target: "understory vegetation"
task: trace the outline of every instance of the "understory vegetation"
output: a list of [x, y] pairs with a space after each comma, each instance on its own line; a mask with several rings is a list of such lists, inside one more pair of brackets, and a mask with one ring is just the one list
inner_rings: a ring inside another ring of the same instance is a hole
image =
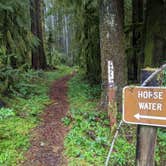
[[[98, 166], [104, 165], [114, 133], [111, 133], [109, 121], [107, 112], [101, 111], [99, 105], [100, 94], [100, 90], [101, 90], [99, 86], [90, 86], [90, 84], [84, 80], [80, 73], [69, 82], [69, 91], [70, 111], [67, 116], [63, 120], [64, 124], [71, 128], [69, 133], [65, 141], [65, 154], [69, 160], [69, 166], [75, 166], [82, 165], [89, 166], [93, 165]], [[115, 143], [113, 152], [110, 159], [110, 166], [135, 166], [136, 146], [136, 125], [123, 124], [119, 131], [119, 135]], [[157, 166], [163, 165], [166, 159], [166, 153], [165, 148], [166, 144], [165, 141], [166, 137], [164, 128], [158, 129], [157, 143], [155, 155], [155, 162]], [[119, 113], [118, 120], [121, 121], [121, 113]]]
[[[62, 119], [63, 123], [68, 126], [69, 126], [70, 130], [65, 140], [65, 154], [68, 158], [69, 166], [75, 166], [82, 165], [89, 166], [93, 165], [98, 166], [103, 165], [106, 160], [110, 145], [113, 138], [113, 134], [110, 129], [110, 124], [107, 112], [101, 111], [100, 108], [99, 102], [101, 90], [99, 85], [90, 85], [84, 78], [85, 74], [78, 72], [78, 74], [69, 81], [68, 85], [69, 87], [68, 96], [70, 104], [70, 110], [65, 118]], [[25, 85], [16, 93], [11, 93], [9, 98], [6, 97], [5, 108], [0, 108], [0, 165], [5, 166], [16, 166], [20, 164], [25, 160], [24, 155], [30, 145], [30, 131], [38, 125], [40, 121], [39, 115], [43, 112], [44, 108], [51, 103], [51, 102], [48, 96], [48, 88], [52, 81], [71, 73], [74, 69], [60, 65], [57, 70], [45, 72], [41, 71], [39, 72], [29, 71], [19, 83]], [[131, 125], [123, 124], [119, 132], [119, 135], [115, 143], [114, 149], [110, 159], [110, 165], [113, 166], [128, 166], [126, 165], [135, 166], [136, 140], [136, 125]], [[163, 165], [166, 159], [165, 143], [166, 137], [164, 128], [160, 128], [158, 131], [157, 143], [155, 157], [155, 161], [157, 166]], [[119, 113], [118, 120], [121, 121], [121, 113]], [[30, 83], [32, 88], [28, 88]], [[27, 82], [27, 86], [23, 83]], [[29, 77], [26, 76], [28, 73]], [[164, 84], [165, 86], [165, 79]]]
[[[99, 105], [98, 103], [100, 95], [100, 86], [91, 86], [85, 81], [83, 81], [83, 77], [80, 75], [75, 76], [69, 83], [69, 91], [70, 111], [67, 116], [63, 119], [63, 123], [71, 127], [71, 129], [65, 141], [65, 149], [66, 147], [65, 153], [69, 160], [69, 165], [72, 166], [84, 165], [88, 166], [93, 165], [99, 166], [103, 165], [106, 159], [110, 144], [113, 137], [110, 130], [110, 121], [109, 123], [107, 112], [101, 111], [99, 109]], [[114, 148], [114, 153], [112, 154], [110, 164], [118, 166], [130, 165], [130, 166], [134, 165], [135, 145], [135, 141], [133, 141], [135, 137], [133, 134], [134, 127], [133, 129], [130, 125], [130, 131], [128, 127], [124, 129], [121, 129], [121, 137], [119, 137]]]
[[[118, 124], [122, 118], [121, 105], [122, 107], [122, 90], [125, 85], [138, 85], [142, 79], [142, 69], [147, 69], [148, 72], [166, 63], [166, 0], [74, 0], [0, 0], [0, 113], [0, 166], [17, 166], [22, 164], [26, 152], [30, 146], [30, 133], [40, 122], [40, 116], [46, 107], [51, 104], [48, 93], [51, 82], [71, 73], [75, 75], [68, 83], [69, 88], [68, 95], [70, 109], [66, 117], [62, 119], [63, 123], [69, 127], [70, 131], [65, 140], [65, 154], [68, 160], [69, 166], [99, 166], [103, 165], [105, 161]], [[115, 143], [110, 160], [110, 166], [130, 166], [139, 165], [139, 161], [135, 161], [136, 157], [137, 126], [133, 125], [123, 124], [119, 131], [119, 135]], [[166, 132], [165, 128], [158, 128], [157, 141], [155, 141], [156, 135], [150, 136], [156, 144], [149, 153], [145, 147], [143, 150], [143, 155], [147, 153], [150, 158], [148, 165], [162, 166], [166, 166]], [[57, 96], [61, 95], [61, 82], [57, 85], [58, 92]], [[163, 75], [163, 86], [166, 86], [166, 70]], [[48, 151], [46, 151], [46, 161], [52, 162], [48, 155]], [[112, 87], [113, 91], [108, 95], [108, 86]], [[56, 150], [58, 154], [57, 159], [54, 154], [55, 161], [59, 158], [59, 150]], [[155, 111], [148, 109], [148, 113]], [[62, 88], [65, 92], [66, 89], [66, 81], [65, 88]], [[68, 105], [62, 101], [62, 105]], [[63, 151], [63, 139], [61, 144]], [[153, 161], [155, 152], [155, 161]], [[66, 100], [66, 92], [64, 96]]]
[[[40, 71], [41, 72], [36, 72], [32, 70], [24, 75], [24, 79], [20, 79], [15, 85], [21, 85], [18, 93], [11, 93], [9, 98], [6, 97], [5, 101], [6, 107], [0, 109], [0, 165], [5, 166], [18, 166], [18, 164], [24, 160], [24, 154], [30, 145], [30, 132], [40, 121], [39, 116], [43, 111], [45, 107], [51, 103], [51, 102], [48, 96], [48, 89], [52, 81], [71, 73], [72, 69], [67, 67], [61, 66], [55, 71], [51, 71], [46, 72]], [[12, 88], [16, 92], [17, 88]], [[29, 77], [26, 77], [28, 73]]]

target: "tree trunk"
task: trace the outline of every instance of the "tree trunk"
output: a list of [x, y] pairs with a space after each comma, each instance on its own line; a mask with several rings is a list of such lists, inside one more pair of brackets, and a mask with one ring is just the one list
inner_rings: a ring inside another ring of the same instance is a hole
[[31, 11], [30, 9], [31, 17], [31, 30], [33, 34], [37, 37], [38, 37], [39, 41], [39, 46], [33, 51], [32, 52], [32, 67], [35, 69], [45, 69], [46, 67], [46, 61], [44, 49], [43, 39], [43, 35], [42, 18], [42, 13], [41, 9], [42, 1], [40, 0], [30, 0], [31, 6]]
[[132, 1], [133, 17], [133, 39], [132, 37], [133, 53], [131, 63], [132, 66], [130, 67], [132, 74], [131, 72], [132, 77], [131, 77], [134, 82], [138, 82], [140, 74], [140, 70], [143, 66], [143, 50], [142, 52], [143, 46], [143, 13], [143, 1], [145, 0], [134, 0]]
[[164, 4], [166, 3], [165, 1], [161, 0], [147, 0], [146, 22], [145, 27], [146, 25], [146, 32], [145, 51], [144, 49], [145, 57], [145, 61], [144, 65], [147, 66], [155, 66], [157, 67], [163, 63], [166, 59], [166, 30], [165, 32], [166, 26], [166, 8]]
[[67, 56], [68, 59], [69, 57], [69, 41], [68, 28], [68, 16], [66, 15], [64, 15], [64, 19], [65, 25], [64, 23], [65, 29], [65, 52]]
[[117, 87], [117, 102], [119, 110], [121, 110], [121, 99], [122, 87], [124, 86], [126, 79], [126, 68], [125, 63], [126, 65], [125, 54], [124, 42], [123, 25], [123, 14], [122, 1], [120, 0], [104, 0], [106, 1], [101, 1], [100, 16], [100, 37], [101, 57], [102, 77], [102, 83], [104, 88], [103, 92], [102, 97], [103, 108], [108, 108], [107, 93], [107, 87], [108, 81], [107, 74], [108, 76], [107, 67], [107, 62], [108, 60], [112, 60], [114, 64], [115, 76], [115, 83]]
[[[99, 6], [95, 7], [89, 7], [93, 1], [89, 1], [91, 0], [87, 1], [84, 7], [84, 14], [83, 12], [84, 22], [83, 26], [84, 32], [84, 41], [80, 43], [82, 44], [84, 49], [82, 51], [85, 57], [86, 70], [86, 74], [89, 81], [93, 84], [97, 84], [101, 82], [101, 69], [100, 62], [101, 64], [100, 49], [100, 43], [99, 36], [100, 38], [99, 27]], [[92, 15], [91, 16], [91, 17], [88, 16]]]

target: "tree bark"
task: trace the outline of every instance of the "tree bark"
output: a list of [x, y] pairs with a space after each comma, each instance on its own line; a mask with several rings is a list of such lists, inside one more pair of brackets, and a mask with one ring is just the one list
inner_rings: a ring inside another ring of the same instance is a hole
[[[154, 159], [155, 149], [157, 134], [157, 129], [156, 127], [148, 126], [138, 125], [137, 130], [137, 142], [136, 159], [136, 166], [154, 166], [155, 164]], [[154, 72], [153, 70], [143, 69], [141, 75], [141, 83], [142, 83]], [[147, 85], [145, 86], [159, 86], [159, 83], [156, 79], [152, 81]]]
[[140, 70], [143, 66], [143, 50], [142, 52], [143, 46], [143, 13], [143, 1], [145, 0], [133, 0], [132, 3], [133, 14], [132, 18], [133, 22], [133, 35], [132, 40], [133, 50], [133, 54], [132, 58], [131, 63], [132, 66], [130, 68], [132, 72], [132, 80], [138, 82], [140, 74]]
[[[83, 29], [84, 33], [84, 39], [80, 46], [83, 45], [84, 50], [83, 50], [81, 54], [84, 54], [85, 58], [85, 62], [86, 66], [85, 68], [86, 70], [86, 74], [89, 81], [93, 84], [97, 84], [101, 82], [101, 69], [100, 62], [101, 64], [100, 49], [100, 43], [99, 36], [100, 38], [99, 27], [99, 8], [98, 4], [96, 7], [88, 7], [94, 2], [89, 0], [84, 6], [84, 11], [83, 15], [84, 19]], [[90, 16], [92, 17], [89, 17]]]
[[44, 49], [43, 39], [43, 35], [42, 18], [42, 12], [41, 10], [42, 0], [30, 0], [31, 6], [30, 12], [31, 14], [31, 30], [33, 34], [37, 37], [38, 37], [39, 41], [39, 46], [32, 51], [32, 67], [35, 69], [45, 69], [47, 65], [46, 66], [46, 61]]
[[104, 88], [102, 96], [103, 109], [108, 107], [108, 102], [106, 97], [107, 95], [107, 85], [108, 81], [107, 74], [108, 76], [107, 67], [107, 62], [108, 60], [112, 60], [114, 64], [115, 72], [115, 83], [117, 87], [117, 95], [116, 93], [117, 98], [117, 102], [119, 110], [121, 110], [121, 91], [123, 86], [124, 86], [126, 79], [126, 66], [124, 42], [123, 25], [123, 16], [122, 1], [120, 0], [104, 0], [106, 1], [101, 1], [100, 10], [100, 37], [101, 57], [102, 77], [102, 83]]
[[146, 31], [145, 50], [144, 48], [145, 60], [144, 65], [147, 66], [151, 66], [156, 67], [160, 65], [165, 61], [166, 57], [166, 30], [165, 32], [166, 26], [166, 8], [164, 4], [165, 2], [162, 0], [147, 0], [146, 13], [146, 24], [145, 22]]

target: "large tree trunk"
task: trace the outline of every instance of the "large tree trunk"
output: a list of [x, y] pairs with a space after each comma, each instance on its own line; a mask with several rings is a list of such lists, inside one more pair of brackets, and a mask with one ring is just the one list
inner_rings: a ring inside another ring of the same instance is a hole
[[[84, 50], [83, 51], [85, 56], [86, 70], [86, 74], [88, 79], [92, 84], [96, 84], [101, 82], [101, 69], [100, 62], [101, 64], [100, 49], [100, 43], [99, 36], [100, 38], [99, 27], [99, 6], [90, 8], [92, 1], [89, 0], [85, 5], [84, 7], [84, 11], [83, 15], [84, 19], [84, 37], [85, 37], [83, 42], [80, 43], [85, 46], [83, 46]], [[90, 16], [92, 17], [89, 17]]]
[[32, 52], [32, 67], [35, 69], [45, 69], [46, 67], [46, 61], [44, 49], [43, 40], [43, 34], [42, 17], [42, 12], [41, 10], [42, 0], [30, 0], [31, 6], [31, 11], [30, 9], [31, 15], [31, 30], [34, 35], [38, 38], [40, 42], [38, 47], [33, 51]]
[[107, 108], [108, 104], [107, 97], [107, 87], [108, 81], [107, 74], [108, 76], [107, 67], [107, 62], [108, 60], [112, 60], [114, 64], [115, 70], [115, 83], [117, 87], [117, 99], [118, 107], [121, 111], [121, 101], [122, 87], [124, 86], [126, 79], [126, 68], [125, 63], [126, 65], [125, 54], [124, 42], [123, 25], [123, 7], [122, 0], [104, 0], [106, 1], [101, 1], [100, 20], [100, 37], [101, 53], [101, 57], [102, 77], [102, 82], [104, 89], [102, 97], [102, 103], [104, 103], [104, 108]]
[[133, 48], [133, 52], [132, 59], [130, 63], [131, 67], [130, 66], [131, 71], [131, 75], [133, 76], [129, 77], [133, 79], [131, 80], [138, 82], [140, 74], [140, 70], [143, 66], [143, 47], [143, 21], [144, 23], [143, 16], [143, 1], [145, 0], [133, 0], [132, 2], [133, 16], [132, 21], [133, 19], [133, 36], [132, 40]]
[[146, 15], [146, 25], [145, 23], [146, 29], [146, 34], [145, 49], [144, 54], [145, 52], [145, 66], [155, 66], [157, 67], [163, 63], [166, 59], [166, 16], [166, 2], [162, 0], [147, 0]]
[[68, 59], [69, 57], [69, 40], [68, 27], [68, 17], [65, 13], [64, 17], [64, 21], [65, 33], [65, 52], [67, 56]]

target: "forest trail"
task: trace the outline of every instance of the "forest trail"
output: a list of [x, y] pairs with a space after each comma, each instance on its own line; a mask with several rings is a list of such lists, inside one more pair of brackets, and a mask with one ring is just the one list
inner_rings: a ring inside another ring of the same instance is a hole
[[63, 166], [67, 165], [67, 160], [63, 155], [64, 145], [63, 147], [64, 142], [64, 138], [69, 130], [68, 128], [64, 126], [61, 120], [66, 114], [69, 109], [69, 104], [67, 100], [67, 84], [68, 80], [73, 76], [69, 75], [62, 78], [54, 82], [53, 83], [50, 89], [50, 98], [54, 101], [51, 105], [47, 107], [45, 111], [41, 116], [41, 124], [32, 132], [31, 145], [30, 149], [29, 150], [26, 155], [27, 160], [24, 162], [22, 166]]

